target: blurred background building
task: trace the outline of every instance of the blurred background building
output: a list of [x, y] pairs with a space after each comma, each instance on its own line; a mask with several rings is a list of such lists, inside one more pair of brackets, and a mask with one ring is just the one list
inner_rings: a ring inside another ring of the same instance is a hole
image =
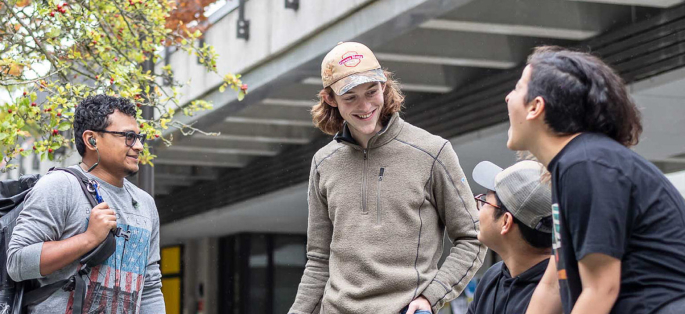
[[[517, 156], [505, 147], [508, 125], [505, 96], [514, 86], [533, 47], [550, 44], [581, 49], [599, 55], [622, 75], [643, 115], [644, 133], [635, 150], [662, 170], [685, 195], [685, 6], [682, 0], [225, 0], [217, 2], [209, 18], [212, 25], [202, 41], [214, 46], [219, 54], [218, 72], [242, 73], [251, 93], [240, 103], [234, 94], [218, 92], [221, 81], [203, 72], [197, 58], [178, 51], [166, 51], [165, 63], [171, 65], [178, 81], [192, 80], [184, 91], [184, 103], [199, 98], [213, 101], [215, 109], [184, 120], [203, 130], [222, 133], [218, 136], [176, 136], [173, 147], [155, 147], [154, 192], [161, 219], [163, 287], [169, 313], [286, 313], [294, 298], [306, 260], [307, 182], [312, 155], [333, 138], [314, 128], [309, 112], [321, 87], [320, 64], [324, 55], [339, 41], [361, 41], [374, 51], [382, 66], [395, 73], [407, 98], [403, 117], [411, 123], [451, 141], [469, 178], [476, 163], [486, 159], [505, 167], [513, 163]], [[23, 173], [45, 173], [51, 165], [24, 157], [10, 178]], [[74, 164], [79, 156], [71, 156], [64, 164]], [[497, 258], [490, 256], [483, 270]], [[473, 193], [483, 192], [474, 183]]]

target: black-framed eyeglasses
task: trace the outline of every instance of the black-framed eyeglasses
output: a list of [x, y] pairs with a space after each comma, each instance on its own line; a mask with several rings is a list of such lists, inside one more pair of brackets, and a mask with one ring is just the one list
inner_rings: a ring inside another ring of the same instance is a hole
[[476, 199], [477, 209], [480, 210], [482, 206], [481, 202], [482, 203], [487, 204], [494, 207], [494, 208], [501, 209], [501, 207], [497, 205], [491, 203], [487, 201], [486, 200], [486, 194], [479, 194], [474, 197], [475, 201]]
[[133, 131], [120, 132], [120, 131], [97, 130], [93, 130], [91, 131], [113, 134], [125, 137], [126, 143], [126, 145], [132, 148], [135, 144], [136, 138], [139, 142], [140, 140], [141, 145], [145, 143], [146, 138], [146, 134], [142, 133], [141, 134], [137, 134]]

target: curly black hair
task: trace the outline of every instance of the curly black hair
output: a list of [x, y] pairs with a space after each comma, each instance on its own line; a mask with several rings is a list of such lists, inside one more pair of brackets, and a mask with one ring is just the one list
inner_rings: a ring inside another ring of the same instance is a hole
[[109, 116], [117, 110], [122, 113], [132, 117], [136, 117], [137, 109], [135, 105], [127, 99], [119, 97], [104, 95], [90, 96], [83, 100], [76, 108], [73, 123], [76, 147], [79, 153], [82, 157], [85, 155], [86, 147], [82, 137], [85, 130], [103, 130], [108, 127], [111, 123]]
[[637, 145], [642, 129], [640, 112], [630, 97], [623, 81], [617, 73], [600, 59], [588, 53], [573, 51], [553, 46], [543, 46], [535, 49], [534, 53], [528, 57], [528, 63], [532, 68], [531, 79], [529, 83], [526, 104], [539, 95], [545, 100], [545, 121], [557, 134], [572, 134], [582, 132], [591, 132], [602, 133], [627, 147]]

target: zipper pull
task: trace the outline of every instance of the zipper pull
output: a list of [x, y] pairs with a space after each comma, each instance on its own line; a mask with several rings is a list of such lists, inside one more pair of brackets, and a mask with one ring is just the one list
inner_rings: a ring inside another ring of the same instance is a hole
[[384, 171], [384, 167], [382, 167], [380, 168], [379, 177], [379, 181], [382, 181], [383, 179]]
[[367, 149], [363, 150], [364, 158], [364, 160], [367, 160], [367, 150], [365, 150]]

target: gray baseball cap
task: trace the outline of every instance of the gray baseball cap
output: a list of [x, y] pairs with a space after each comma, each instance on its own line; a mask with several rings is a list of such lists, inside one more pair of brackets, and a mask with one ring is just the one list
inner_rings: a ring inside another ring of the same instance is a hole
[[504, 169], [488, 161], [481, 161], [474, 169], [472, 175], [474, 181], [485, 188], [494, 191], [503, 204], [512, 215], [529, 227], [542, 232], [552, 233], [551, 226], [542, 223], [541, 219], [552, 216], [551, 203], [551, 189], [549, 185], [541, 181], [541, 176], [545, 170], [543, 165], [535, 161], [524, 160]]

